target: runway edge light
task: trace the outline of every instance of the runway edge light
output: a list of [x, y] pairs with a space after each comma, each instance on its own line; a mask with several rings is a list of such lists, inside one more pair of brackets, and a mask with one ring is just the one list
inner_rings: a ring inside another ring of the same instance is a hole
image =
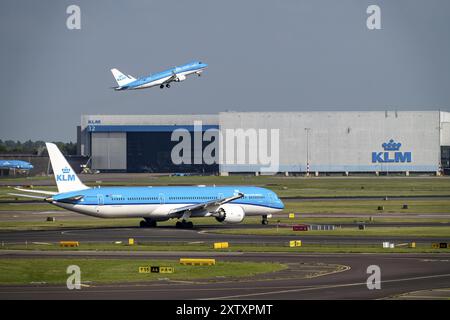
[[300, 240], [292, 240], [290, 241], [289, 242], [289, 247], [301, 247], [302, 245], [302, 241]]
[[213, 248], [216, 249], [224, 249], [229, 248], [229, 243], [227, 242], [217, 242], [219, 243], [214, 243]]

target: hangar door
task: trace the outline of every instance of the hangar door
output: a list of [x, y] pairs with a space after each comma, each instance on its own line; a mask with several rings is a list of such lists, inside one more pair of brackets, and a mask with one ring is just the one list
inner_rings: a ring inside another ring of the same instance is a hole
[[92, 132], [91, 145], [92, 168], [96, 170], [119, 171], [125, 171], [127, 167], [126, 148], [126, 132]]
[[[199, 173], [197, 174], [218, 172], [218, 164], [209, 165], [202, 162], [201, 164], [194, 164], [194, 151], [192, 151], [190, 164], [183, 164], [177, 165], [172, 162], [171, 153], [174, 146], [178, 144], [178, 141], [171, 141], [172, 131], [168, 132], [164, 131], [156, 131], [152, 132], [127, 132], [127, 171], [130, 172], [178, 173]], [[207, 146], [210, 142], [203, 142], [202, 147], [202, 151]], [[194, 150], [194, 142], [192, 138], [192, 143], [191, 150]]]

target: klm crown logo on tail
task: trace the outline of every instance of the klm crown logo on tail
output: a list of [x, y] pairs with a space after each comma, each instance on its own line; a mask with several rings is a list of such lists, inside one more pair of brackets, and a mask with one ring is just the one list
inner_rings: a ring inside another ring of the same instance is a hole
[[391, 139], [386, 143], [381, 144], [385, 152], [372, 152], [372, 163], [403, 163], [408, 162], [408, 163], [412, 162], [412, 152], [401, 152], [399, 151], [402, 145], [401, 143], [397, 143], [393, 140], [395, 139]]
[[46, 145], [49, 155], [54, 174], [55, 180], [58, 188], [58, 192], [61, 193], [82, 190], [89, 188], [83, 184], [77, 176], [67, 161], [58, 148], [54, 143], [46, 143]]
[[62, 172], [62, 174], [57, 174], [56, 177], [56, 181], [66, 182], [69, 181], [75, 181], [75, 176], [74, 174], [70, 174], [71, 172], [71, 170], [67, 167], [66, 167], [61, 170]]

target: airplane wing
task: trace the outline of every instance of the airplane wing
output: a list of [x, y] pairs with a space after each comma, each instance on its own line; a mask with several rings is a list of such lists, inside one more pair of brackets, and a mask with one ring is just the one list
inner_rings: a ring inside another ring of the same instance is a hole
[[244, 197], [244, 193], [238, 193], [238, 194], [231, 197], [214, 200], [207, 202], [191, 205], [173, 209], [168, 213], [171, 215], [175, 215], [184, 213], [188, 212], [189, 213], [194, 211], [207, 210], [210, 212], [212, 211], [216, 211], [220, 206], [224, 204], [240, 198]]
[[165, 81], [161, 84], [166, 84], [176, 80], [177, 78], [177, 74], [175, 73], [173, 73], [171, 77], [170, 77]]
[[17, 187], [14, 189], [19, 191], [33, 193], [49, 195], [54, 195], [59, 194], [56, 192], [47, 191], [41, 190], [37, 190], [25, 189]]

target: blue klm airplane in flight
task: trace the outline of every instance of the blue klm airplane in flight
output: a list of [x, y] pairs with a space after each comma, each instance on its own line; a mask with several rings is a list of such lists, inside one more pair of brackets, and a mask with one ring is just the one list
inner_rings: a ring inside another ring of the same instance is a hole
[[19, 160], [0, 160], [0, 169], [4, 169], [21, 170], [28, 171], [34, 168], [34, 166], [30, 163], [25, 161]]
[[59, 192], [54, 192], [16, 188], [16, 190], [38, 194], [47, 196], [28, 195], [11, 193], [11, 195], [37, 198], [62, 208], [87, 215], [102, 218], [143, 218], [140, 227], [155, 227], [158, 221], [165, 221], [171, 219], [178, 219], [176, 226], [180, 228], [192, 228], [194, 224], [188, 219], [198, 217], [212, 217], [222, 223], [241, 223], [246, 216], [262, 216], [262, 224], [267, 224], [270, 216], [283, 210], [284, 204], [273, 191], [261, 187], [245, 186], [223, 186], [219, 187], [195, 186], [137, 187], [102, 187], [90, 188], [82, 183], [55, 144], [46, 143], [57, 186]]
[[113, 88], [116, 90], [128, 90], [143, 89], [158, 86], [162, 89], [165, 87], [170, 89], [170, 82], [180, 82], [185, 80], [188, 75], [195, 74], [200, 75], [207, 66], [208, 65], [199, 61], [195, 61], [190, 63], [161, 72], [137, 79], [130, 75], [125, 75], [117, 69], [110, 69], [118, 85], [118, 86]]

